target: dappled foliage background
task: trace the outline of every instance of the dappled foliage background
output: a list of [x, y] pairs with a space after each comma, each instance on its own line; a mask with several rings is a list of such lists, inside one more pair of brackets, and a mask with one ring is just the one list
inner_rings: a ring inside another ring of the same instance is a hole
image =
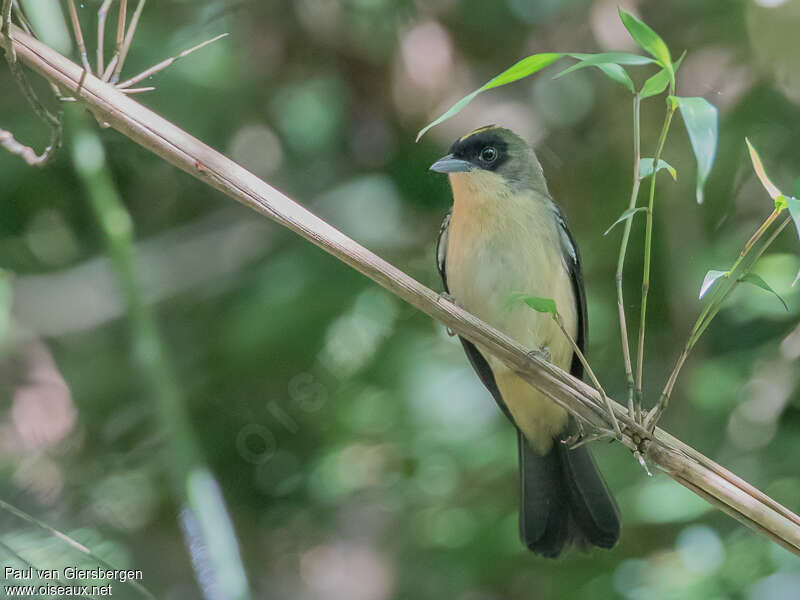
[[[137, 270], [144, 296], [152, 305], [198, 439], [228, 503], [257, 598], [410, 599], [571, 598], [795, 598], [800, 591], [800, 559], [746, 530], [661, 474], [649, 479], [620, 445], [595, 444], [594, 452], [622, 508], [622, 541], [612, 552], [575, 553], [556, 563], [531, 557], [517, 540], [516, 437], [443, 328], [303, 240], [202, 185], [109, 129], [101, 132], [115, 180], [135, 224]], [[450, 202], [446, 180], [426, 170], [459, 134], [491, 122], [511, 127], [535, 144], [555, 198], [562, 203], [584, 258], [590, 317], [589, 359], [612, 397], [624, 397], [613, 280], [620, 231], [601, 235], [628, 203], [631, 163], [631, 107], [628, 93], [590, 69], [553, 81], [554, 70], [486, 94], [415, 145], [415, 132], [457, 99], [526, 54], [542, 51], [634, 50], [610, 0], [409, 0], [165, 1], [148, 3], [128, 62], [129, 75], [222, 31], [232, 34], [153, 78], [158, 89], [139, 100], [252, 170], [374, 251], [435, 289], [441, 289], [432, 254], [439, 223]], [[132, 360], [130, 328], [101, 234], [66, 151], [51, 166], [37, 171], [10, 154], [0, 154], [0, 265], [12, 282], [11, 326], [3, 329], [0, 411], [0, 497], [74, 536], [113, 563], [143, 569], [147, 586], [163, 598], [196, 598], [201, 594], [182, 532], [164, 442], [175, 432], [158, 427], [155, 407]], [[745, 135], [756, 144], [774, 181], [785, 191], [800, 192], [800, 46], [800, 1], [672, 1], [627, 3], [664, 37], [675, 55], [689, 50], [678, 77], [679, 94], [704, 96], [720, 109], [720, 147], [703, 206], [694, 203], [695, 166], [683, 126], [677, 121], [664, 156], [679, 172], [678, 181], [660, 179], [645, 387], [651, 399], [657, 394], [698, 311], [697, 291], [707, 269], [726, 268], [771, 207], [746, 158]], [[761, 289], [738, 289], [685, 369], [663, 426], [796, 511], [800, 509], [799, 287], [789, 287], [800, 265], [797, 236], [790, 227], [756, 270], [787, 300], [789, 311]], [[39, 565], [59, 566], [79, 560], [54, 538], [0, 510], [0, 540]], [[47, 136], [4, 69], [0, 68], [0, 125], [41, 148]], [[643, 156], [651, 156], [663, 111], [663, 96], [643, 104]], [[641, 267], [637, 227], [626, 277], [632, 315]], [[99, 0], [81, 3], [81, 19], [92, 24]]]

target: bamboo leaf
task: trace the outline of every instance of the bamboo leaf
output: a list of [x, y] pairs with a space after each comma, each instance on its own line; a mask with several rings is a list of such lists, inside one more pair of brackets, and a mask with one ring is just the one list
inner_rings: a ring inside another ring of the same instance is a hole
[[551, 314], [555, 317], [557, 314], [557, 307], [555, 301], [551, 299], [532, 296], [525, 293], [516, 292], [509, 295], [505, 302], [505, 306], [506, 310], [510, 310], [515, 305], [521, 302], [540, 313], [547, 313]]
[[748, 138], [745, 138], [746, 144], [748, 148], [750, 157], [754, 170], [762, 185], [769, 195], [776, 203], [776, 209], [779, 197], [783, 196], [782, 192], [775, 186], [769, 178], [764, 168], [763, 164], [757, 151], [750, 142]]
[[614, 63], [603, 63], [594, 65], [612, 80], [627, 88], [632, 94], [635, 93], [635, 90], [633, 82], [623, 67]]
[[563, 53], [539, 53], [524, 58], [501, 73], [476, 90], [465, 96], [458, 101], [440, 116], [420, 130], [416, 138], [417, 142], [428, 130], [455, 115], [459, 112], [480, 93], [522, 79], [548, 66], [563, 56]]
[[718, 280], [723, 277], [728, 275], [728, 271], [709, 270], [705, 276], [703, 282], [701, 286], [699, 295], [699, 299], [702, 299]]
[[668, 69], [661, 69], [660, 71], [646, 80], [640, 92], [640, 98], [645, 99], [660, 94], [665, 91], [670, 80]]
[[681, 112], [696, 159], [698, 168], [697, 177], [696, 194], [698, 203], [703, 203], [703, 188], [712, 168], [714, 162], [718, 139], [718, 122], [717, 109], [705, 99], [697, 97], [674, 97]]
[[784, 300], [765, 280], [755, 273], [750, 272], [741, 277], [740, 282], [749, 283], [766, 291], [771, 293], [777, 297], [788, 312], [788, 306]]
[[634, 214], [640, 211], [647, 211], [647, 207], [640, 207], [628, 209], [622, 213], [618, 219], [603, 233], [604, 236], [608, 234], [616, 225], [633, 217]]
[[666, 44], [656, 32], [641, 20], [619, 7], [619, 15], [622, 22], [636, 43], [655, 58], [672, 74], [673, 70], [672, 62], [669, 50]]
[[607, 53], [589, 54], [574, 53], [567, 55], [580, 61], [558, 73], [553, 79], [559, 78], [580, 69], [588, 67], [595, 67], [599, 69], [611, 79], [635, 93], [635, 89], [632, 81], [622, 65], [634, 65], [639, 66], [649, 64], [655, 61], [651, 58], [639, 55], [620, 52], [611, 52]]
[[[639, 179], [641, 180], [653, 174], [653, 158], [641, 158], [639, 166]], [[664, 169], [668, 171], [674, 180], [677, 181], [677, 173], [676, 169], [660, 158], [659, 161], [657, 171]]]
[[569, 69], [584, 67], [577, 66], [583, 63], [587, 63], [582, 66], [590, 66], [602, 63], [613, 63], [621, 65], [641, 66], [655, 62], [652, 58], [637, 54], [622, 52], [608, 52], [604, 53], [569, 53], [568, 56], [582, 61]]
[[536, 311], [542, 313], [548, 313], [557, 316], [557, 309], [555, 301], [551, 299], [531, 296], [529, 296], [524, 299], [525, 304]]
[[[640, 98], [645, 99], [662, 93], [666, 88], [670, 81], [670, 72], [665, 67], [657, 73], [646, 80], [640, 92]], [[677, 72], [686, 54], [685, 50], [678, 60], [674, 63], [672, 77]]]

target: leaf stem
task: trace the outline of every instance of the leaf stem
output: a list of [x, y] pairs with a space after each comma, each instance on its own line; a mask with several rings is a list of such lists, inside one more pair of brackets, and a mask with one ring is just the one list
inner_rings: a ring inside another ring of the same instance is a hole
[[743, 276], [750, 272], [760, 258], [792, 219], [788, 217], [777, 227], [751, 260], [744, 268], [741, 276], [731, 277], [749, 252], [758, 242], [781, 211], [776, 208], [746, 243], [737, 260], [731, 268], [727, 277], [729, 281], [728, 287], [719, 293], [719, 300], [715, 299], [709, 302], [697, 320], [683, 350], [680, 355], [673, 370], [668, 379], [657, 404], [647, 416], [647, 428], [651, 431], [655, 426], [668, 404], [680, 371], [694, 346], [720, 310], [722, 305], [737, 286]]
[[620, 427], [615, 415], [611, 401], [606, 394], [603, 388], [580, 348], [566, 329], [559, 313], [556, 311], [551, 313], [553, 319], [559, 327], [564, 335], [571, 345], [576, 355], [586, 371], [595, 388], [599, 393], [605, 405], [617, 439], [621, 439], [622, 435]]
[[[642, 394], [642, 380], [647, 303], [650, 280], [650, 272], [652, 248], [653, 215], [657, 170], [651, 175], [649, 199], [646, 221], [641, 307], [640, 324], [638, 340], [637, 363], [635, 385], [635, 396], [637, 405], [641, 406]], [[665, 120], [658, 141], [653, 161], [654, 166], [659, 163], [676, 106], [673, 102], [668, 102]], [[670, 85], [670, 96], [674, 93], [673, 85]]]
[[[623, 290], [623, 275], [625, 259], [631, 231], [633, 219], [628, 219], [625, 224], [623, 236], [621, 242], [615, 278], [616, 284], [621, 342], [628, 392], [628, 407], [629, 415], [639, 423], [641, 412], [641, 403], [634, 404], [634, 383], [625, 310]], [[634, 209], [637, 201], [641, 180], [639, 176], [640, 160], [640, 107], [641, 99], [639, 93], [635, 93], [633, 99], [633, 180], [628, 210]]]

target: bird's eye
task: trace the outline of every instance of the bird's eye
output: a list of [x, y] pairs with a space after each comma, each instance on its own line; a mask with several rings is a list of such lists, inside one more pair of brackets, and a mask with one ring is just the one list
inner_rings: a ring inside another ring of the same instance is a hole
[[487, 163], [492, 163], [497, 159], [498, 153], [494, 147], [488, 146], [483, 148], [480, 154], [480, 158], [482, 162]]

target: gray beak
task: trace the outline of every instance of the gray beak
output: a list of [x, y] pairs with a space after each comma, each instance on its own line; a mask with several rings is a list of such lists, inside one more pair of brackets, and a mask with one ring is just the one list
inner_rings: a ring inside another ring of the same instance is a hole
[[473, 168], [472, 164], [467, 161], [453, 157], [453, 154], [448, 154], [438, 160], [429, 167], [429, 170], [441, 173], [448, 173], [467, 172], [472, 170]]

